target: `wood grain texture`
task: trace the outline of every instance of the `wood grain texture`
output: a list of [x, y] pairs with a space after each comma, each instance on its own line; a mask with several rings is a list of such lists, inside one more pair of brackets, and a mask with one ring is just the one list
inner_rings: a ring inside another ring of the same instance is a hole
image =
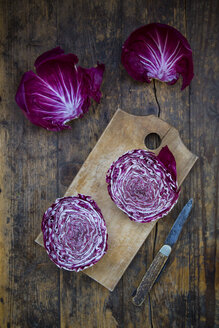
[[[217, 247], [218, 209], [218, 117], [218, 95], [219, 67], [218, 63], [219, 7], [218, 0], [171, 1], [133, 0], [110, 1], [64, 0], [32, 0], [8, 1], [0, 0], [0, 66], [1, 70], [0, 81], [0, 149], [1, 153], [0, 192], [0, 327], [51, 327], [132, 328], [189, 327], [202, 328], [219, 326], [218, 294], [219, 288], [219, 271]], [[39, 230], [41, 215], [54, 199], [64, 194], [68, 186], [93, 148], [118, 107], [124, 108], [134, 115], [157, 114], [160, 107], [160, 117], [177, 128], [186, 147], [199, 156], [199, 160], [184, 182], [179, 202], [168, 217], [158, 223], [129, 266], [112, 294], [85, 275], [59, 271], [49, 260], [43, 249], [34, 244], [34, 239]], [[88, 67], [94, 65], [98, 60], [107, 64], [102, 89], [103, 96], [100, 105], [93, 104], [90, 110], [82, 120], [72, 122], [72, 130], [59, 133], [50, 133], [34, 126], [25, 119], [14, 101], [14, 95], [23, 72], [32, 69], [35, 58], [43, 52], [59, 44], [67, 51], [75, 52], [80, 57], [80, 64]], [[193, 50], [195, 70], [195, 76], [190, 86], [181, 93], [180, 81], [173, 86], [168, 86], [157, 81], [148, 85], [131, 79], [120, 63], [121, 46], [132, 30], [144, 24], [157, 21], [170, 24], [179, 29], [188, 39]], [[195, 200], [190, 219], [169, 259], [167, 268], [141, 308], [136, 308], [131, 301], [131, 296], [156, 253], [163, 243], [173, 222], [183, 205], [191, 196]]]
[[[17, 327], [56, 326], [59, 321], [59, 270], [54, 269], [43, 254], [37, 252], [37, 248], [33, 244], [33, 236], [38, 228], [38, 214], [43, 207], [47, 207], [56, 196], [57, 162], [57, 134], [48, 134], [44, 129], [39, 129], [26, 120], [14, 101], [15, 92], [23, 72], [32, 69], [35, 58], [42, 51], [55, 45], [54, 38], [56, 33], [55, 10], [50, 7], [46, 1], [42, 1], [40, 7], [34, 2], [20, 1], [16, 3], [12, 1], [2, 1], [0, 13], [1, 17], [1, 57], [1, 148], [1, 230], [1, 267], [0, 288], [1, 293], [0, 312], [0, 327]], [[42, 39], [47, 43], [44, 48], [40, 46]]]
[[[178, 181], [179, 186], [180, 186], [197, 160], [197, 156], [191, 153], [181, 141], [178, 131], [167, 123], [153, 115], [145, 116], [135, 116], [118, 109], [92, 151], [84, 163], [65, 194], [67, 196], [82, 194], [89, 195], [96, 201], [102, 212], [107, 226], [108, 236], [108, 249], [107, 253], [101, 261], [91, 268], [83, 272], [113, 292], [115, 287], [135, 255], [155, 225], [155, 221], [147, 224], [139, 225], [128, 219], [126, 214], [116, 207], [116, 205], [112, 202], [107, 190], [106, 179], [106, 174], [112, 163], [126, 152], [133, 149], [145, 149], [145, 137], [151, 133], [157, 133], [161, 139], [161, 145], [154, 151], [157, 155], [162, 148], [167, 145], [175, 157]], [[43, 246], [42, 232], [36, 239], [37, 243]]]

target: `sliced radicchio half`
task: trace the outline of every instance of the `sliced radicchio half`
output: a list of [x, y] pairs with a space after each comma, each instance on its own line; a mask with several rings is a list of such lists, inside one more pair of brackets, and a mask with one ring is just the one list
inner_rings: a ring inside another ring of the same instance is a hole
[[131, 34], [125, 42], [122, 48], [122, 54], [121, 59], [122, 63], [129, 74], [133, 78], [140, 81], [150, 83], [153, 78], [166, 82], [169, 84], [174, 84], [178, 80], [180, 75], [182, 75], [183, 81], [181, 90], [182, 90], [189, 85], [194, 75], [193, 72], [193, 63], [191, 47], [185, 37], [176, 29], [166, 24], [153, 23], [141, 27], [131, 33]]
[[42, 229], [45, 248], [50, 258], [58, 267], [71, 271], [80, 271], [92, 266], [101, 259], [107, 250], [107, 239], [108, 237], [106, 225], [102, 214], [95, 201], [91, 199], [91, 197], [79, 194], [78, 196], [70, 196], [57, 199], [45, 213], [42, 220]]
[[179, 191], [176, 179], [176, 163], [174, 157], [167, 146], [161, 149], [159, 156], [157, 156], [152, 152], [140, 149], [129, 151], [120, 157], [111, 166], [107, 173], [106, 180], [108, 187], [108, 191], [111, 198], [119, 208], [127, 214], [131, 220], [142, 223], [153, 221], [166, 215], [172, 208], [178, 200]]
[[37, 76], [33, 71], [29, 71], [24, 74], [21, 81], [16, 94], [15, 99], [17, 103], [25, 115], [31, 122], [48, 130], [57, 131], [72, 128], [65, 123], [76, 118], [81, 117], [88, 111], [90, 104], [90, 98], [93, 98], [96, 102], [100, 101], [101, 94], [100, 89], [105, 66], [99, 63], [96, 68], [92, 68], [88, 69], [77, 66], [78, 60], [77, 56], [73, 54], [64, 54], [64, 50], [59, 47], [44, 53], [36, 59], [35, 64]]

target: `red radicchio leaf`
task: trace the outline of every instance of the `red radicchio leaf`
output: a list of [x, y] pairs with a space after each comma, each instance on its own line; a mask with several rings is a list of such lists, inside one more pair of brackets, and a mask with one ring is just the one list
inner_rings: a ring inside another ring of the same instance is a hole
[[63, 197], [56, 200], [44, 214], [42, 221], [42, 229], [45, 248], [51, 260], [60, 268], [77, 272], [85, 269], [93, 265], [101, 259], [107, 250], [107, 239], [108, 237], [106, 225], [102, 214], [95, 201], [91, 199], [91, 197], [78, 194], [78, 196]]
[[[111, 198], [119, 208], [127, 214], [131, 220], [143, 223], [153, 221], [166, 215], [172, 208], [178, 200], [179, 192], [176, 180], [176, 173], [175, 160], [168, 147], [164, 147], [158, 156], [153, 153], [152, 152], [140, 149], [129, 151], [120, 157], [111, 166], [107, 173], [106, 180], [108, 187], [108, 191]], [[171, 160], [170, 165], [168, 164], [168, 160]], [[167, 156], [165, 159], [165, 153]]]
[[176, 163], [175, 159], [173, 155], [169, 149], [168, 146], [166, 146], [162, 148], [157, 157], [163, 164], [171, 174], [175, 181], [176, 181], [177, 177], [176, 167]]
[[82, 116], [88, 111], [90, 104], [90, 97], [99, 103], [101, 95], [100, 88], [105, 67], [103, 64], [98, 64], [96, 68], [86, 69], [75, 65], [79, 62], [77, 56], [73, 54], [64, 54], [64, 51], [59, 47], [44, 53], [36, 59], [35, 64], [37, 75], [31, 71], [26, 72], [23, 76], [17, 91], [15, 98], [17, 103], [23, 111], [25, 115], [31, 122], [48, 130], [58, 131], [72, 128], [65, 124], [71, 120]]
[[183, 81], [181, 90], [182, 90], [189, 85], [194, 75], [193, 70], [192, 50], [186, 38], [176, 29], [166, 24], [153, 23], [141, 27], [134, 31], [128, 38], [123, 45], [121, 59], [122, 63], [129, 74], [133, 78], [140, 81], [150, 83], [152, 78], [157, 79], [172, 84], [176, 83], [180, 75], [182, 75]]

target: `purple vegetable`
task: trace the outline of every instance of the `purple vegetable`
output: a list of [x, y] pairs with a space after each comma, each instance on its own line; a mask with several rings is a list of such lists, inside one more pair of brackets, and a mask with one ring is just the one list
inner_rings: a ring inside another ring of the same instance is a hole
[[48, 130], [57, 131], [65, 129], [70, 129], [71, 127], [65, 124], [69, 121], [82, 116], [88, 111], [90, 104], [90, 98], [93, 98], [96, 102], [100, 101], [101, 94], [100, 89], [105, 65], [99, 63], [96, 68], [86, 69], [75, 65], [79, 62], [77, 56], [73, 54], [64, 54], [64, 50], [59, 47], [44, 53], [36, 59], [35, 64], [37, 75], [32, 71], [29, 71], [24, 74], [18, 88], [15, 100], [26, 116], [31, 122]]
[[131, 34], [125, 42], [123, 46], [121, 59], [122, 63], [131, 77], [140, 81], [150, 83], [153, 78], [166, 82], [169, 84], [174, 84], [178, 80], [180, 75], [182, 75], [183, 81], [181, 90], [182, 90], [189, 85], [194, 75], [193, 70], [192, 50], [186, 38], [176, 29], [166, 24], [153, 23], [153, 24], [146, 25], [139, 28], [133, 32]]
[[78, 196], [70, 196], [57, 199], [44, 214], [42, 221], [42, 229], [45, 248], [50, 258], [58, 267], [71, 271], [80, 271], [92, 266], [101, 259], [107, 250], [107, 239], [108, 237], [106, 225], [102, 214], [95, 201], [91, 199], [91, 197], [78, 194]]
[[157, 156], [152, 152], [140, 149], [129, 151], [120, 157], [111, 166], [107, 173], [106, 180], [108, 187], [108, 191], [111, 198], [119, 208], [127, 214], [131, 220], [143, 223], [153, 221], [166, 215], [172, 208], [178, 200], [179, 191], [176, 179], [176, 163], [174, 157], [166, 145]]

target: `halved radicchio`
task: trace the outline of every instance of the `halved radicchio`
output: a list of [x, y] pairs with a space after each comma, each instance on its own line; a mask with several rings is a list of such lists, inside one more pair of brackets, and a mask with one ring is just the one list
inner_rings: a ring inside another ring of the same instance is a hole
[[91, 199], [91, 197], [79, 194], [78, 196], [70, 196], [57, 199], [53, 205], [45, 212], [42, 221], [42, 229], [45, 248], [51, 260], [60, 268], [77, 272], [85, 269], [93, 265], [101, 259], [107, 250], [107, 239], [108, 237], [106, 225], [102, 214], [95, 201]]
[[15, 97], [16, 102], [22, 110], [24, 114], [31, 122], [48, 130], [57, 131], [72, 128], [66, 123], [72, 120], [83, 116], [88, 110], [91, 103], [90, 99], [93, 98], [96, 102], [100, 101], [101, 94], [100, 89], [105, 65], [99, 64], [95, 67], [87, 69], [77, 65], [78, 59], [75, 54], [64, 54], [64, 50], [58, 47], [44, 53], [35, 60], [36, 74], [32, 71], [26, 72], [22, 78]]
[[189, 85], [193, 77], [193, 63], [191, 47], [185, 37], [176, 29], [166, 24], [153, 23], [141, 27], [131, 33], [131, 34], [125, 42], [123, 46], [121, 59], [122, 63], [129, 74], [133, 78], [140, 81], [150, 83], [153, 78], [172, 84], [176, 83], [180, 75], [182, 75], [183, 81], [181, 90], [182, 90]]
[[141, 149], [132, 150], [127, 152], [116, 160], [111, 166], [107, 173], [106, 180], [108, 187], [108, 191], [111, 198], [119, 208], [127, 214], [131, 220], [143, 223], [153, 221], [166, 215], [172, 208], [178, 200], [179, 191], [176, 179], [176, 163], [174, 157], [166, 145], [157, 156], [152, 152]]

